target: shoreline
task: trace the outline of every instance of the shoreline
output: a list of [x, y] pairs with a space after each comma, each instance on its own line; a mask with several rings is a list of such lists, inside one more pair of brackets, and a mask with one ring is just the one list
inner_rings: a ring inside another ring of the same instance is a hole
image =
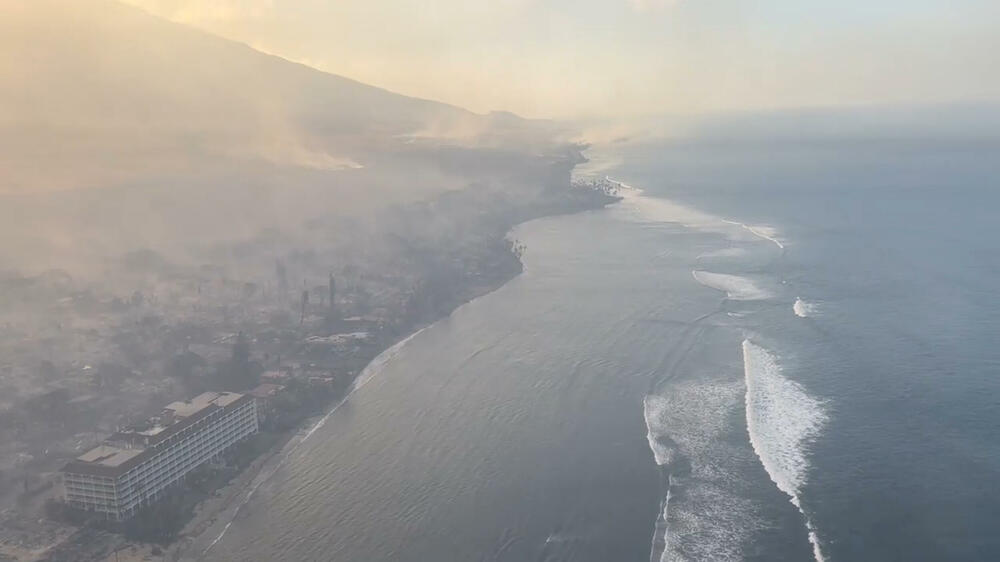
[[[275, 443], [223, 486], [211, 492], [210, 496], [196, 504], [191, 518], [172, 541], [163, 546], [124, 539], [115, 553], [119, 561], [161, 561], [202, 560], [226, 532], [244, 505], [249, 502], [256, 490], [275, 474], [295, 449], [325, 423], [328, 418], [371, 378], [363, 376], [385, 355], [400, 347], [424, 330], [447, 318], [461, 307], [504, 286], [523, 272], [523, 265], [518, 250], [512, 245], [507, 251], [517, 266], [485, 283], [471, 283], [461, 296], [444, 306], [429, 320], [415, 323], [398, 339], [377, 353], [353, 379], [347, 392], [324, 411], [308, 417], [293, 428], [279, 432]], [[528, 206], [525, 214], [510, 222], [506, 232], [506, 239], [517, 226], [534, 220], [603, 209], [620, 201], [621, 197], [597, 184], [580, 184], [575, 181], [567, 189], [584, 189], [599, 197], [587, 203], [563, 201], [564, 206], [558, 208], [547, 205]], [[206, 538], [213, 530], [219, 533], [209, 544]]]

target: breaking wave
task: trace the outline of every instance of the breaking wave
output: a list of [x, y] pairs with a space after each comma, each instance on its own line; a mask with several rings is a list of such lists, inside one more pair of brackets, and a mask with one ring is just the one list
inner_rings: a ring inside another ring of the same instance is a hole
[[[752, 225], [722, 218], [679, 203], [669, 199], [645, 196], [643, 190], [605, 175], [604, 180], [620, 188], [618, 193], [623, 199], [621, 207], [631, 213], [635, 219], [646, 222], [674, 223], [700, 231], [720, 233], [732, 240], [743, 240], [756, 239], [770, 242], [783, 251], [785, 247], [779, 237], [778, 231], [773, 227], [765, 225]], [[720, 256], [730, 252], [740, 252], [726, 249], [719, 252]]]
[[818, 308], [817, 304], [802, 300], [801, 298], [797, 298], [793, 305], [793, 310], [796, 316], [804, 318], [814, 316], [818, 313]]
[[648, 395], [643, 399], [644, 413], [647, 429], [647, 439], [656, 463], [661, 467], [669, 465], [674, 457], [674, 447], [662, 442], [659, 437], [665, 433], [663, 419], [669, 404], [667, 399], [654, 395]]
[[665, 489], [655, 523], [650, 558], [651, 562], [675, 562], [691, 560], [736, 561], [743, 560], [743, 549], [749, 536], [765, 524], [743, 488], [742, 467], [752, 459], [752, 452], [725, 437], [729, 430], [729, 413], [739, 411], [743, 396], [743, 385], [741, 379], [714, 379], [709, 381], [700, 378], [671, 384], [662, 390], [662, 395], [647, 395], [643, 401], [649, 444], [660, 470]]
[[[744, 381], [726, 385], [720, 381], [674, 384], [664, 395], [647, 395], [642, 402], [649, 446], [665, 484], [653, 535], [650, 562], [686, 560], [742, 561], [747, 538], [771, 524], [746, 492], [749, 485], [741, 475], [744, 466], [756, 456], [770, 478], [802, 515], [816, 562], [825, 562], [817, 530], [801, 505], [800, 492], [808, 473], [808, 446], [819, 433], [827, 419], [822, 403], [807, 394], [801, 385], [784, 377], [774, 353], [747, 340], [743, 342]], [[645, 196], [642, 190], [607, 177], [621, 189], [622, 204], [617, 207], [632, 220], [644, 223], [672, 223], [703, 232], [718, 233], [733, 242], [771, 243], [784, 253], [785, 243], [774, 227], [731, 221], [667, 199]], [[691, 274], [698, 283], [724, 293], [730, 301], [762, 301], [783, 293], [785, 289], [743, 276], [695, 269]], [[736, 446], [723, 438], [727, 411], [738, 412], [743, 401], [751, 448]], [[713, 262], [749, 257], [749, 246], [733, 245], [699, 254], [700, 267], [710, 267]], [[792, 309], [800, 317], [815, 316], [819, 311], [817, 305], [797, 298]], [[744, 312], [728, 311], [729, 317], [743, 318]]]
[[746, 380], [746, 407], [747, 427], [751, 444], [769, 476], [779, 489], [790, 497], [791, 501], [805, 517], [809, 540], [812, 545], [815, 558], [819, 562], [824, 561], [816, 530], [801, 506], [799, 494], [808, 472], [807, 446], [817, 436], [827, 419], [821, 402], [808, 395], [799, 384], [784, 377], [775, 356], [769, 351], [745, 339], [742, 345]]
[[707, 232], [723, 232], [721, 220], [717, 217], [667, 199], [656, 197], [648, 197], [644, 195], [642, 190], [619, 182], [615, 182], [621, 189], [618, 194], [624, 198], [620, 207], [629, 212], [634, 219], [640, 222], [665, 223], [679, 224], [685, 227]]
[[[657, 465], [664, 471], [676, 458], [676, 449], [671, 444], [664, 440], [666, 429], [664, 419], [669, 407], [669, 402], [664, 398], [654, 395], [647, 395], [643, 401], [644, 418], [647, 426], [647, 439]], [[667, 555], [668, 530], [667, 523], [671, 496], [669, 474], [667, 474], [667, 491], [661, 502], [654, 528], [651, 550], [651, 562], [664, 562]]]
[[761, 225], [750, 225], [734, 221], [722, 219], [725, 223], [738, 226], [749, 232], [755, 236], [762, 239], [773, 243], [780, 249], [784, 249], [784, 245], [777, 237], [777, 231], [773, 227]]
[[717, 273], [699, 270], [694, 270], [692, 274], [696, 281], [703, 285], [726, 293], [729, 300], [762, 300], [768, 298], [772, 295], [751, 280], [744, 277], [728, 274]]

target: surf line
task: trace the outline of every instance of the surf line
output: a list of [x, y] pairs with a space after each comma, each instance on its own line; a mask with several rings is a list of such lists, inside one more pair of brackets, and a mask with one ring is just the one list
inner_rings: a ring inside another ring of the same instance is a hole
[[379, 373], [384, 365], [397, 356], [402, 348], [414, 338], [431, 326], [425, 326], [385, 350], [373, 359], [362, 371], [355, 380], [347, 394], [338, 402], [296, 442], [292, 443], [273, 469], [257, 479], [219, 534], [200, 554], [199, 559], [204, 559], [211, 549], [218, 544], [227, 533], [243, 508], [248, 504], [257, 490], [275, 475], [295, 450], [325, 424], [332, 414], [351, 397], [354, 393], [362, 388]]
[[809, 469], [807, 445], [817, 437], [828, 418], [823, 403], [807, 394], [804, 388], [796, 382], [784, 377], [776, 356], [770, 351], [746, 339], [742, 343], [745, 376], [747, 429], [751, 445], [768, 475], [781, 492], [785, 493], [804, 518], [808, 541], [811, 545], [816, 562], [825, 562], [816, 527], [802, 506], [800, 493]]
[[772, 242], [779, 248], [783, 250], [785, 247], [779, 240], [760, 231], [759, 228], [743, 223], [725, 219], [720, 219], [725, 223], [738, 226], [748, 231], [759, 238]]
[[666, 478], [668, 483], [666, 494], [660, 505], [659, 515], [654, 525], [654, 530], [650, 552], [650, 562], [668, 562], [669, 554], [669, 528], [667, 523], [669, 515], [669, 505], [672, 493], [672, 483], [668, 474]]

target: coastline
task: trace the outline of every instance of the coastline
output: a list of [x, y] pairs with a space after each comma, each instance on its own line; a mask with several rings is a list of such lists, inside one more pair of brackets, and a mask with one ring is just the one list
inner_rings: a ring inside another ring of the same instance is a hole
[[[326, 419], [366, 382], [364, 375], [394, 350], [427, 328], [448, 317], [457, 309], [480, 297], [498, 290], [523, 272], [523, 264], [520, 259], [520, 250], [513, 241], [506, 249], [510, 263], [503, 273], [480, 282], [471, 282], [430, 317], [412, 324], [400, 336], [380, 350], [355, 377], [346, 393], [333, 401], [325, 411], [308, 417], [294, 427], [280, 432], [275, 442], [262, 454], [252, 461], [223, 486], [213, 491], [210, 496], [196, 504], [192, 517], [173, 540], [164, 546], [124, 539], [113, 553], [118, 560], [127, 561], [172, 561], [204, 559], [211, 547], [220, 540], [242, 507], [253, 495], [281, 466], [290, 453], [324, 423]], [[605, 182], [574, 182], [564, 189], [576, 196], [554, 201], [533, 202], [524, 207], [506, 224], [505, 240], [517, 225], [538, 219], [602, 209], [621, 200], [613, 188], [609, 189]], [[579, 193], [587, 193], [586, 197], [578, 198]]]

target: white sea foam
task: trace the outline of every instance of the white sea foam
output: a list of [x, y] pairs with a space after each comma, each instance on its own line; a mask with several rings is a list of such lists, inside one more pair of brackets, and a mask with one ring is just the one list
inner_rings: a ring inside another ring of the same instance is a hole
[[[670, 403], [666, 398], [655, 395], [646, 395], [643, 401], [644, 413], [647, 429], [647, 439], [657, 465], [661, 467], [669, 466], [675, 459], [675, 448], [660, 441], [657, 437], [666, 435]], [[667, 492], [661, 503], [660, 510], [654, 528], [651, 550], [651, 562], [657, 562], [656, 553], [660, 553], [659, 562], [667, 562], [668, 552], [668, 521], [671, 493], [669, 485]]]
[[[643, 401], [645, 419], [647, 428], [647, 439], [657, 465], [661, 467], [669, 466], [675, 459], [675, 448], [661, 441], [657, 438], [666, 435], [668, 410], [670, 405], [668, 400], [662, 397], [654, 395], [646, 395]], [[653, 542], [651, 549], [651, 562], [656, 562], [654, 558], [657, 551], [661, 553], [659, 562], [666, 562], [667, 552], [668, 530], [667, 525], [671, 492], [668, 485], [667, 492], [661, 504], [660, 512], [654, 527]]]
[[613, 183], [620, 188], [619, 195], [623, 198], [621, 208], [631, 213], [637, 220], [651, 222], [674, 223], [697, 230], [719, 233], [732, 240], [764, 240], [774, 244], [781, 250], [785, 247], [775, 227], [764, 225], [753, 225], [725, 219], [670, 200], [658, 197], [648, 197], [643, 195], [643, 190], [607, 176], [606, 181]]
[[657, 439], [658, 435], [665, 435], [664, 419], [669, 403], [665, 398], [654, 395], [648, 395], [643, 399], [644, 413], [647, 429], [647, 439], [657, 465], [665, 466], [671, 463], [674, 457], [674, 448], [661, 444]]
[[[711, 381], [700, 378], [672, 384], [660, 395], [649, 395], [644, 398], [644, 415], [647, 426], [647, 436], [657, 464], [669, 471], [669, 486], [661, 504], [654, 530], [651, 552], [651, 562], [674, 562], [688, 560], [741, 561], [743, 547], [752, 532], [767, 525], [740, 487], [745, 485], [741, 473], [752, 452], [738, 447], [724, 437], [729, 430], [729, 414], [740, 407], [743, 395], [742, 380], [727, 378]], [[675, 500], [675, 488], [682, 491]]]
[[715, 232], [725, 232], [724, 225], [721, 220], [717, 217], [667, 199], [644, 196], [642, 190], [618, 183], [623, 189], [618, 192], [623, 199], [620, 207], [629, 212], [635, 220], [640, 222], [661, 223], [672, 223], [699, 230]]
[[622, 202], [618, 207], [629, 213], [633, 219], [641, 222], [678, 224], [692, 229], [723, 234], [730, 238], [734, 238], [732, 228], [723, 220], [719, 217], [665, 198], [645, 196], [643, 190], [607, 176], [605, 179], [620, 188], [618, 195], [622, 196]]
[[778, 234], [776, 229], [770, 226], [762, 225], [750, 225], [734, 221], [722, 219], [725, 223], [738, 226], [756, 236], [759, 238], [769, 241], [776, 245], [780, 249], [784, 249], [783, 243], [777, 238]]
[[819, 306], [815, 303], [805, 301], [800, 298], [797, 298], [793, 305], [793, 310], [796, 316], [804, 318], [815, 316], [818, 312]]
[[750, 279], [735, 275], [696, 270], [691, 273], [697, 282], [708, 287], [725, 292], [730, 300], [761, 300], [769, 298], [770, 294]]
[[789, 496], [792, 502], [805, 516], [809, 539], [812, 544], [816, 561], [824, 561], [816, 531], [801, 505], [799, 494], [808, 472], [807, 446], [818, 434], [826, 421], [826, 415], [821, 402], [808, 395], [799, 384], [784, 377], [776, 358], [771, 352], [745, 339], [742, 345], [746, 380], [746, 416], [750, 442], [766, 471], [778, 488]]

